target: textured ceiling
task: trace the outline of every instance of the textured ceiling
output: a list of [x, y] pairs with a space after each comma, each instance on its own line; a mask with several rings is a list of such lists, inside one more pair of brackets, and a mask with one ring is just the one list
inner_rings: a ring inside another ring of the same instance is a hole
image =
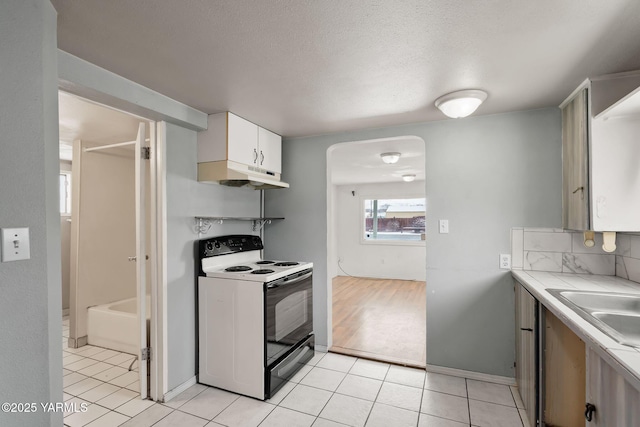
[[457, 89], [478, 88], [489, 92], [489, 98], [476, 114], [488, 114], [558, 105], [585, 77], [640, 68], [640, 0], [542, 0], [534, 1], [488, 0], [478, 1], [422, 0], [388, 1], [378, 0], [345, 1], [331, 0], [187, 0], [51, 0], [58, 11], [58, 40], [59, 48], [207, 113], [229, 110], [284, 136], [298, 136], [444, 119], [432, 104], [438, 96]]

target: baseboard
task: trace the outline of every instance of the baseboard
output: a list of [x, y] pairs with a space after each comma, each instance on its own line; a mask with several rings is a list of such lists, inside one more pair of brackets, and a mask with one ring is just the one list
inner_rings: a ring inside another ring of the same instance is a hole
[[194, 376], [188, 380], [177, 387], [164, 394], [162, 402], [168, 402], [175, 397], [192, 386], [196, 384], [197, 380], [197, 376]]
[[327, 353], [328, 352], [328, 348], [327, 346], [323, 346], [321, 345], [315, 344], [314, 348], [315, 350], [323, 353]]
[[434, 365], [427, 364], [426, 369], [427, 372], [431, 372], [459, 377], [476, 380], [500, 384], [511, 386], [515, 386], [516, 384], [515, 378], [494, 375], [470, 371]]

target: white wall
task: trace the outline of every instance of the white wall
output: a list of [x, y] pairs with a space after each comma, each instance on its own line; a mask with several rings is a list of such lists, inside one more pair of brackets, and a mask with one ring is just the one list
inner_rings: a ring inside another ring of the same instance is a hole
[[197, 183], [197, 132], [167, 123], [166, 150], [166, 173], [167, 249], [167, 324], [168, 390], [172, 390], [195, 376], [197, 367], [196, 338], [196, 298], [195, 253], [194, 246], [197, 239], [212, 236], [237, 233], [246, 234], [258, 234], [251, 230], [251, 222], [225, 221], [222, 225], [214, 224], [207, 234], [199, 237], [194, 230], [194, 217], [199, 215], [249, 217], [260, 216], [259, 191], [242, 188], [232, 188], [210, 183]]
[[[266, 228], [267, 257], [306, 259], [314, 262], [314, 327], [319, 345], [327, 345], [328, 335], [327, 320], [330, 315], [327, 302], [330, 297], [327, 232], [327, 150], [334, 144], [414, 134], [425, 141], [425, 191], [428, 202], [426, 263], [427, 299], [427, 363], [442, 366], [512, 377], [515, 354], [513, 284], [510, 272], [498, 269], [499, 254], [510, 251], [510, 228], [516, 226], [557, 227], [561, 221], [561, 117], [557, 107], [537, 110], [408, 125], [302, 138], [286, 139], [283, 143], [283, 180], [291, 184], [290, 188], [266, 194], [266, 215], [285, 216], [286, 220]], [[450, 234], [437, 234], [437, 219], [450, 219]]]
[[359, 184], [332, 186], [337, 195], [336, 206], [337, 224], [334, 230], [337, 247], [337, 253], [334, 262], [340, 259], [340, 264], [336, 267], [337, 275], [348, 275], [361, 277], [380, 278], [386, 278], [424, 281], [426, 273], [425, 262], [426, 250], [424, 242], [420, 242], [418, 246], [414, 244], [409, 245], [371, 242], [364, 243], [362, 239], [363, 223], [363, 199], [412, 198], [424, 197], [424, 181], [416, 181], [408, 183]]
[[71, 260], [71, 293], [70, 338], [77, 339], [87, 336], [87, 323], [88, 307], [136, 297], [136, 263], [128, 261], [128, 257], [135, 256], [136, 250], [135, 193], [135, 170], [134, 151], [124, 148], [100, 151], [84, 152], [83, 148], [93, 146], [85, 142], [74, 141], [73, 189]]
[[[61, 247], [61, 270], [62, 292], [62, 310], [69, 309], [70, 293], [70, 245], [71, 227], [70, 216], [61, 216], [60, 221]], [[71, 162], [67, 161], [60, 161], [60, 171], [66, 171], [71, 172]]]
[[[0, 263], [0, 346], [0, 401], [5, 402], [62, 402], [62, 357], [60, 229], [58, 203], [58, 185], [59, 163], [58, 156], [56, 14], [48, 0], [0, 1], [0, 56], [1, 60], [0, 105], [0, 228], [30, 227], [31, 256], [29, 260]], [[0, 413], [0, 425], [14, 427], [59, 426], [63, 423], [62, 413], [46, 413], [41, 408], [35, 413]]]

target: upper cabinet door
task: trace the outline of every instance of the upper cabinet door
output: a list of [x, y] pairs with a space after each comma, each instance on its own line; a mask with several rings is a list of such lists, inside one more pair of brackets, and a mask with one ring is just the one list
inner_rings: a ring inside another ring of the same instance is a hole
[[280, 174], [281, 172], [281, 150], [282, 140], [281, 136], [262, 128], [259, 128], [258, 149], [259, 147], [258, 165], [261, 169]]
[[246, 120], [231, 113], [228, 113], [228, 119], [227, 124], [228, 128], [227, 141], [227, 159], [233, 161], [248, 165], [258, 166], [259, 157], [258, 146], [258, 126]]
[[578, 93], [562, 110], [562, 149], [563, 171], [563, 228], [574, 230], [590, 230], [589, 213], [589, 183], [588, 132], [588, 93], [586, 87]]

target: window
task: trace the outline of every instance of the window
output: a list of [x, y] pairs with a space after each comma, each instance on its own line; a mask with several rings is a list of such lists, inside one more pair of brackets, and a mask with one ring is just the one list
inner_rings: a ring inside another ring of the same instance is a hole
[[59, 176], [60, 202], [60, 215], [71, 215], [71, 174], [68, 172], [61, 172]]
[[424, 239], [425, 227], [425, 218], [426, 198], [414, 198], [410, 199], [364, 199], [364, 241], [420, 241]]

